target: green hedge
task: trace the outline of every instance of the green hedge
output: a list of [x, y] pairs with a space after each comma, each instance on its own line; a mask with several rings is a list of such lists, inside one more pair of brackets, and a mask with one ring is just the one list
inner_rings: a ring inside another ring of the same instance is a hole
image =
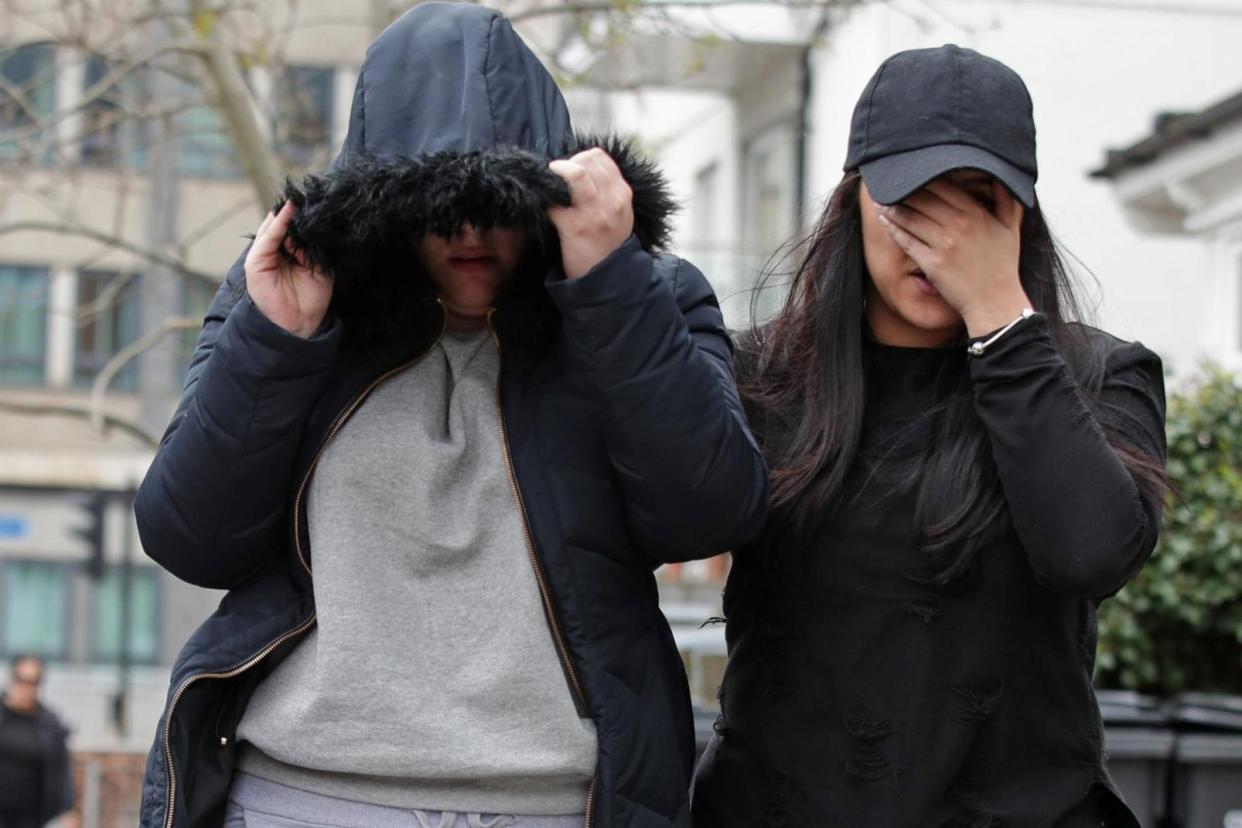
[[1167, 422], [1169, 449], [1168, 471], [1174, 492], [1170, 495], [1158, 546], [1150, 562], [1134, 581], [1100, 607], [1096, 684], [1101, 687], [1123, 688], [1167, 696], [1186, 690], [1242, 693], [1242, 387], [1237, 378], [1216, 368], [1208, 368], [1202, 378], [1185, 392], [1170, 395]]

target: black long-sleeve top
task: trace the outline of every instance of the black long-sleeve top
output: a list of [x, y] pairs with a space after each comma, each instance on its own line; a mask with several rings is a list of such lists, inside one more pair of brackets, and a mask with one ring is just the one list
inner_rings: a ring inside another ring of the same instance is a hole
[[[978, 359], [959, 348], [928, 350], [866, 344], [867, 396], [863, 441], [847, 482], [847, 497], [820, 525], [807, 548], [781, 548], [770, 531], [737, 553], [724, 596], [729, 652], [716, 737], [698, 771], [694, 793], [695, 828], [885, 828], [1001, 825], [1014, 828], [1049, 828], [1089, 798], [1114, 797], [1101, 754], [1102, 728], [1092, 687], [1096, 600], [1117, 590], [1140, 569], [1155, 544], [1160, 505], [1150, 502], [1105, 436], [1106, 428], [1131, 450], [1164, 460], [1164, 383], [1158, 356], [1090, 328], [1081, 331], [1104, 364], [1103, 384], [1090, 400], [1059, 353], [1045, 319], [1038, 315], [1019, 324]], [[934, 438], [929, 412], [953, 393], [969, 393], [986, 432], [1008, 510], [966, 576], [942, 587], [914, 574], [926, 572], [926, 554], [913, 538], [914, 491], [902, 486]]]

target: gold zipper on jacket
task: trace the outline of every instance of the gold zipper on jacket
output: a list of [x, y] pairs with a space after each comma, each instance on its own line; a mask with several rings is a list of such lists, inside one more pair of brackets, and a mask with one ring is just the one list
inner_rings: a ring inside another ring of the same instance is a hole
[[176, 705], [189, 686], [198, 680], [207, 678], [224, 679], [235, 677], [248, 670], [260, 662], [283, 643], [307, 631], [316, 622], [316, 615], [312, 614], [310, 618], [298, 626], [282, 634], [241, 664], [227, 671], [195, 674], [184, 679], [178, 686], [169, 705], [165, 719], [162, 737], [168, 776], [168, 798], [165, 828], [172, 828], [177, 794], [175, 770], [172, 759], [170, 740], [171, 724]]
[[589, 784], [586, 800], [584, 828], [590, 828], [593, 823], [593, 810], [598, 780], [598, 771], [592, 778]]
[[309, 576], [312, 574], [311, 567], [304, 554], [300, 537], [300, 503], [313, 473], [327, 446], [357, 409], [369, 396], [375, 388], [393, 376], [410, 368], [418, 362], [442, 340], [448, 322], [445, 315], [436, 339], [426, 348], [404, 363], [382, 374], [366, 386], [363, 390], [340, 414], [321, 443], [307, 468], [299, 485], [293, 504], [293, 534], [295, 547], [299, 561]]
[[[512, 495], [518, 508], [528, 555], [539, 590], [547, 622], [563, 668], [570, 682], [572, 689], [584, 710], [587, 706], [585, 694], [563, 639], [542, 566], [536, 553], [524, 503], [513, 467], [501, 397], [501, 380], [503, 370], [498, 373], [496, 400], [502, 452], [502, 456]], [[590, 781], [586, 797], [585, 828], [590, 828], [593, 822], [592, 812], [598, 779], [597, 772]], [[502, 344], [493, 324], [494, 307], [488, 314], [487, 323], [498, 353], [502, 356]]]
[[[205, 678], [227, 679], [239, 675], [259, 663], [284, 642], [304, 632], [314, 624], [317, 616], [313, 615], [308, 621], [281, 635], [236, 668], [223, 672], [195, 674], [184, 679], [175, 692], [166, 713], [163, 739], [169, 790], [165, 828], [172, 828], [176, 801], [176, 778], [170, 744], [171, 722], [175, 708], [185, 690], [195, 681]], [[378, 385], [394, 375], [411, 367], [432, 350], [442, 337], [447, 323], [445, 316], [439, 333], [433, 343], [406, 362], [384, 373], [367, 385], [338, 416], [318, 448], [301, 481], [293, 505], [293, 524], [294, 542], [299, 561], [309, 576], [312, 572], [300, 543], [300, 502], [310, 478], [326, 447], [352, 415]]]

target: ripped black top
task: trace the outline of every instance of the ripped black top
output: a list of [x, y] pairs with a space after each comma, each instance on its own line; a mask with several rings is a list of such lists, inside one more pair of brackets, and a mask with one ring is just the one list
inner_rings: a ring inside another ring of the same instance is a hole
[[[693, 798], [695, 827], [888, 828], [954, 826], [1049, 828], [1090, 800], [1112, 815], [1106, 825], [1138, 825], [1116, 799], [1101, 757], [1102, 730], [1091, 681], [1096, 640], [1094, 600], [1114, 592], [1138, 571], [1154, 546], [1159, 517], [1104, 436], [1108, 428], [1133, 450], [1164, 459], [1164, 392], [1160, 359], [1145, 348], [1084, 328], [1092, 352], [1105, 361], [1101, 387], [1090, 396], [1075, 382], [1041, 315], [1016, 326], [980, 358], [967, 357], [963, 348], [926, 350], [867, 345], [868, 397], [862, 447], [849, 477], [847, 502], [825, 517], [810, 548], [778, 548], [771, 530], [737, 554], [725, 593], [729, 654], [716, 737], [698, 770]], [[933, 439], [931, 411], [954, 393], [970, 393], [985, 428], [1008, 508], [967, 574], [947, 587], [927, 583], [925, 554], [912, 538], [914, 492], [903, 485]]]

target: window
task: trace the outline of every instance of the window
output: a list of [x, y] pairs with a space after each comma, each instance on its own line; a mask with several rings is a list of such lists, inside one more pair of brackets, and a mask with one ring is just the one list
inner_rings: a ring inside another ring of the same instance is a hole
[[[137, 104], [148, 98], [140, 70], [132, 70], [101, 91], [98, 96], [83, 105], [83, 131], [81, 143], [81, 160], [84, 165], [105, 167], [119, 165], [124, 157], [128, 165], [137, 168], [145, 165], [150, 133], [147, 121], [137, 113]], [[102, 56], [92, 55], [87, 59], [84, 70], [83, 94], [91, 93], [116, 67]]]
[[[123, 348], [136, 340], [139, 332], [139, 277], [107, 271], [82, 271], [79, 275], [78, 306], [78, 321], [74, 365], [74, 379], [78, 385], [89, 385], [109, 360]], [[130, 361], [112, 380], [109, 387], [127, 390], [136, 387], [137, 361]]]
[[[743, 203], [745, 212], [743, 228], [752, 265], [749, 281], [753, 284], [756, 276], [761, 273], [773, 254], [796, 229], [793, 225], [794, 161], [795, 156], [793, 134], [787, 124], [770, 129], [752, 141], [746, 149], [743, 161], [744, 167]], [[754, 297], [754, 311], [759, 321], [766, 320], [776, 313], [784, 297], [784, 288], [774, 280]]]
[[44, 268], [14, 266], [0, 264], [0, 383], [19, 384], [40, 384], [44, 383], [46, 335], [48, 304], [48, 271]]
[[41, 125], [55, 109], [55, 48], [50, 43], [34, 43], [0, 50], [0, 158], [12, 158], [23, 154], [36, 155], [29, 149], [36, 144]]
[[694, 242], [701, 244], [715, 241], [719, 235], [714, 220], [716, 211], [718, 171], [718, 165], [713, 163], [699, 172], [695, 178], [695, 186], [693, 198], [693, 214]]
[[69, 565], [56, 562], [9, 560], [2, 568], [2, 609], [0, 613], [0, 634], [3, 638], [3, 651], [7, 654], [28, 653], [59, 661], [67, 655], [69, 622]]
[[186, 80], [165, 74], [159, 79], [166, 91], [165, 100], [176, 102], [181, 108], [173, 119], [178, 142], [178, 169], [183, 176], [216, 179], [236, 178], [241, 176], [241, 169], [236, 159], [236, 152], [220, 114], [202, 92]]
[[332, 147], [332, 134], [334, 99], [334, 70], [330, 68], [306, 66], [289, 66], [277, 80], [277, 87], [274, 91], [275, 106], [273, 128], [276, 144], [290, 166], [305, 168], [327, 159]]
[[785, 231], [783, 193], [782, 183], [776, 169], [773, 155], [766, 152], [758, 152], [752, 156], [753, 191], [756, 198], [755, 216], [757, 220], [756, 231], [756, 239], [759, 249], [766, 251], [774, 249], [781, 243]]
[[[133, 662], [154, 663], [158, 658], [158, 583], [156, 570], [146, 566], [131, 566], [130, 571], [129, 596], [128, 606], [129, 612], [128, 657]], [[121, 650], [124, 588], [124, 569], [119, 566], [110, 566], [95, 586], [92, 611], [92, 654], [95, 661], [118, 661]]]
[[202, 178], [234, 178], [240, 176], [240, 168], [235, 161], [233, 148], [216, 111], [209, 105], [198, 105], [189, 108], [179, 114], [176, 120], [180, 139], [179, 170], [183, 175]]

